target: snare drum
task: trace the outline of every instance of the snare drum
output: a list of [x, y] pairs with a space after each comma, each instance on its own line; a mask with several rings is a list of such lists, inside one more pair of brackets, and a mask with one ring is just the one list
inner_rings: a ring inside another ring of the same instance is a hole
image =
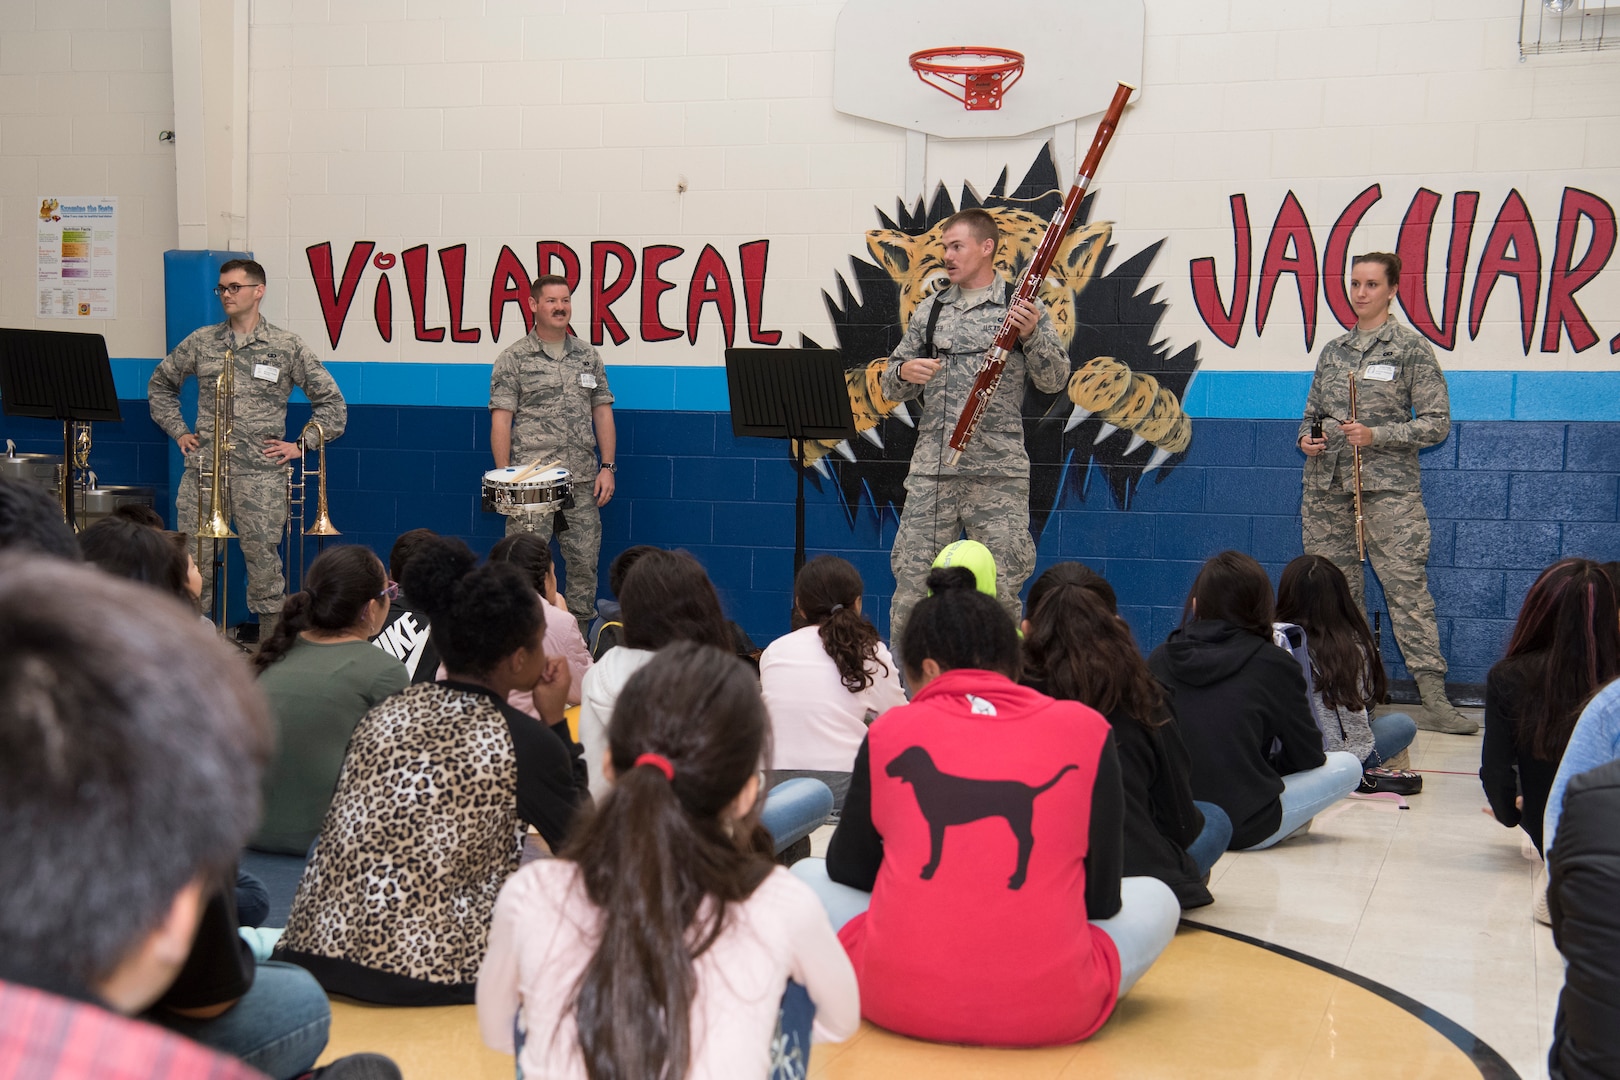
[[487, 471], [482, 477], [482, 509], [504, 515], [524, 517], [548, 515], [572, 505], [570, 473], [567, 469], [557, 468], [535, 473], [520, 481], [513, 480], [525, 470], [521, 465]]

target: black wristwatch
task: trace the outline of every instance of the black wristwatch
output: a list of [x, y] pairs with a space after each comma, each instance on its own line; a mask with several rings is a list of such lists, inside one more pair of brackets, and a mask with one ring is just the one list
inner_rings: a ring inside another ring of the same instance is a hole
[[615, 462], [600, 462], [599, 471], [604, 469], [616, 475], [617, 470]]

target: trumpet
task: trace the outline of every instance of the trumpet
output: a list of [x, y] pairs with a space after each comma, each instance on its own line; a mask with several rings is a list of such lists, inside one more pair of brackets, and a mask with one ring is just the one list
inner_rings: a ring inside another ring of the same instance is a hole
[[[297, 440], [301, 452], [296, 473], [292, 464], [286, 465], [288, 506], [287, 537], [289, 546], [287, 573], [289, 592], [298, 592], [305, 575], [305, 537], [313, 535], [319, 538], [341, 534], [330, 518], [327, 496], [326, 433], [320, 422], [310, 419]], [[317, 507], [314, 521], [306, 525], [308, 481], [312, 475], [317, 479]], [[312, 470], [307, 466], [311, 429], [317, 440], [318, 466]], [[292, 574], [295, 548], [297, 575]]]
[[210, 616], [224, 635], [228, 626], [224, 588], [228, 567], [228, 545], [223, 542], [236, 537], [225, 509], [231, 500], [230, 455], [234, 448], [234, 350], [226, 349], [223, 368], [214, 387], [212, 457], [207, 470], [210, 476], [210, 500], [205, 514], [201, 495], [203, 468], [197, 470], [198, 521], [194, 534], [198, 541], [197, 562], [202, 565], [202, 539], [212, 540], [212, 554], [210, 559], [212, 587]]

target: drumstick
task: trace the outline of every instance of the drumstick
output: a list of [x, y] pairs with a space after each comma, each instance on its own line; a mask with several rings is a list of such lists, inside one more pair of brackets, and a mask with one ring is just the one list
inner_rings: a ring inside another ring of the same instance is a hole
[[542, 460], [538, 458], [525, 469], [511, 479], [510, 483], [520, 483], [536, 472], [546, 471], [560, 464], [560, 459], [554, 460], [543, 465], [539, 462]]

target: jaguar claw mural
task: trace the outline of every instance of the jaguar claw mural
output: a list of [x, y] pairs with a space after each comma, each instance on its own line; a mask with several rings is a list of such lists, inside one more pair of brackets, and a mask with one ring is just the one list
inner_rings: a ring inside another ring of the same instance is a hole
[[[1155, 243], [1110, 269], [1115, 252], [1111, 222], [1089, 222], [1092, 198], [1087, 196], [1040, 292], [1071, 358], [1073, 372], [1065, 390], [1048, 395], [1029, 388], [1024, 400], [1025, 438], [1031, 461], [1031, 521], [1038, 537], [1053, 510], [1099, 497], [1093, 480], [1100, 475], [1115, 505], [1127, 510], [1140, 483], [1163, 481], [1191, 445], [1192, 429], [1181, 400], [1199, 362], [1197, 344], [1177, 350], [1156, 336], [1167, 305], [1142, 283], [1163, 241]], [[859, 440], [808, 444], [805, 457], [816, 477], [837, 483], [851, 518], [866, 499], [878, 510], [903, 506], [905, 478], [916, 439], [915, 419], [906, 406], [884, 398], [877, 379], [919, 301], [947, 284], [939, 247], [940, 222], [956, 210], [980, 206], [995, 216], [1004, 234], [995, 262], [1001, 275], [1016, 281], [1065, 195], [1049, 145], [1042, 150], [1016, 189], [1008, 191], [1005, 169], [985, 198], [966, 185], [955, 203], [942, 184], [929, 202], [909, 211], [901, 204], [893, 218], [878, 212], [882, 227], [866, 233], [871, 261], [851, 257], [849, 275], [839, 275], [836, 296], [823, 293], [840, 350], [854, 362], [845, 375]], [[803, 334], [804, 347], [822, 347]]]

